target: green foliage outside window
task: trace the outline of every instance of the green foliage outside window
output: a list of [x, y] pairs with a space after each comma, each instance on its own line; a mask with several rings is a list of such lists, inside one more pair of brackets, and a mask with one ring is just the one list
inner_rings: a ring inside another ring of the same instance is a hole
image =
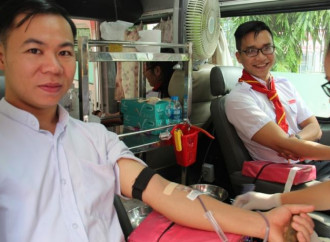
[[220, 19], [227, 38], [229, 44], [230, 42], [230, 52], [234, 54], [236, 50], [235, 45], [234, 33], [237, 27], [242, 23], [252, 20], [257, 20], [264, 21], [269, 26], [273, 33], [276, 47], [276, 54], [277, 60], [275, 66], [273, 67], [273, 71], [286, 72], [299, 72], [299, 67], [303, 59], [302, 47], [304, 42], [312, 38], [314, 50], [315, 50], [315, 42], [322, 43], [322, 54], [324, 54], [330, 39], [330, 10], [323, 10], [319, 11], [299, 12], [291, 13], [287, 13], [264, 15], [246, 16]]

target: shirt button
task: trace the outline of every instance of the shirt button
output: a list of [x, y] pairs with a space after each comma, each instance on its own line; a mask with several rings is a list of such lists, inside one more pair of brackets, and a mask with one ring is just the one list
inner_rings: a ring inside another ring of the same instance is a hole
[[61, 179], [61, 181], [62, 185], [66, 185], [66, 180], [65, 179]]
[[78, 227], [79, 226], [75, 223], [73, 223], [72, 226], [73, 229], [77, 229]]

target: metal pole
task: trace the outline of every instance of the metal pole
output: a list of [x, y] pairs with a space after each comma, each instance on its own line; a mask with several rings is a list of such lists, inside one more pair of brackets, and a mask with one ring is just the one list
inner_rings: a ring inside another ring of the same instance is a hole
[[88, 37], [83, 36], [85, 37], [80, 37], [78, 40], [78, 57], [77, 55], [78, 63], [78, 69], [79, 97], [79, 116], [80, 120], [82, 120], [86, 122], [88, 122], [89, 109], [89, 90], [88, 69]]

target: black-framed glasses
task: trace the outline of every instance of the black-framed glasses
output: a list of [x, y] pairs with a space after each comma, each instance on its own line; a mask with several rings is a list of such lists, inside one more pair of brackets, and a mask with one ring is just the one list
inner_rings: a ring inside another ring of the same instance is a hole
[[273, 54], [275, 50], [275, 46], [266, 46], [262, 48], [257, 49], [259, 48], [249, 48], [245, 50], [240, 51], [238, 52], [243, 52], [247, 55], [246, 56], [250, 57], [254, 57], [258, 55], [260, 50], [261, 52], [261, 53], [265, 55], [269, 55]]
[[321, 85], [322, 88], [325, 93], [329, 98], [330, 96], [330, 82], [329, 81]]

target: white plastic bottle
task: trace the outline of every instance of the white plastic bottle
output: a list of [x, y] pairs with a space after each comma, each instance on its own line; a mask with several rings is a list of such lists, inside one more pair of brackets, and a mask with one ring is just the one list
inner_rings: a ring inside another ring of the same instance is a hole
[[178, 99], [178, 96], [173, 96], [172, 99], [172, 101], [174, 105], [172, 107], [173, 111], [172, 109], [172, 123], [180, 123], [182, 120], [182, 107]]
[[168, 104], [166, 108], [165, 113], [168, 118], [169, 122], [169, 124], [172, 124], [173, 114], [173, 109], [174, 103], [171, 97], [171, 100]]

